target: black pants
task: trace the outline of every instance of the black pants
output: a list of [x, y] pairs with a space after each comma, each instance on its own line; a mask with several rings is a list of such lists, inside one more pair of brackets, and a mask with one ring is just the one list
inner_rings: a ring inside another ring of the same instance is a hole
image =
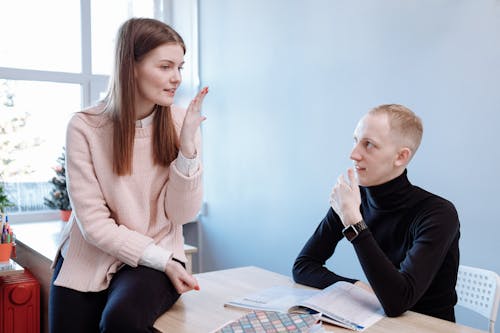
[[112, 279], [108, 289], [98, 292], [81, 292], [71, 289], [54, 285], [54, 281], [59, 273], [64, 259], [59, 257], [53, 274], [49, 298], [49, 333], [77, 333], [118, 332], [122, 333], [131, 332], [154, 332], [153, 325], [154, 321], [174, 304], [180, 296], [165, 273], [147, 267], [141, 266], [134, 268], [126, 266], [119, 270]]

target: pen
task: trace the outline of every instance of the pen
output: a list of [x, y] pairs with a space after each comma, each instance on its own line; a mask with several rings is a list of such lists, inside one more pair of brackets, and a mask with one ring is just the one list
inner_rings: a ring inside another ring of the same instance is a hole
[[15, 237], [12, 229], [8, 222], [8, 216], [4, 214], [0, 214], [1, 222], [1, 226], [0, 243], [11, 243], [15, 242]]
[[2, 243], [8, 243], [8, 240], [7, 242], [10, 227], [7, 221], [7, 217], [6, 216], [6, 221], [3, 227], [2, 236]]

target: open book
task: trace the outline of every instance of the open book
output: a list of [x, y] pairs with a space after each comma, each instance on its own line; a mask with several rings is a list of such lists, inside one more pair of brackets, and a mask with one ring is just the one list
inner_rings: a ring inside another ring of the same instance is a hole
[[232, 300], [225, 303], [225, 306], [229, 306], [254, 310], [277, 311], [292, 313], [320, 313], [322, 321], [357, 331], [361, 331], [372, 325], [384, 316], [383, 309], [375, 295], [359, 287], [347, 282], [339, 281], [328, 287], [323, 290], [317, 290], [301, 289], [283, 286], [278, 286], [263, 290], [239, 299]]

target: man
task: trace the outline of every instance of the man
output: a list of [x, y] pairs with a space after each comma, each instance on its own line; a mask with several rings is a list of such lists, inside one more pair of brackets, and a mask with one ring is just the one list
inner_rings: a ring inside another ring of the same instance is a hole
[[[411, 184], [408, 179], [406, 168], [420, 144], [423, 131], [422, 122], [412, 111], [401, 105], [391, 104], [378, 106], [361, 118], [354, 132], [354, 147], [350, 157], [354, 162], [354, 169], [347, 170], [348, 180], [341, 175], [332, 191], [330, 199], [330, 209], [302, 250], [294, 263], [293, 275], [296, 282], [319, 288], [324, 288], [340, 280], [351, 282], [374, 292], [381, 303], [387, 316], [397, 316], [408, 310], [414, 311], [455, 322], [454, 307], [457, 300], [455, 289], [459, 260], [459, 222], [457, 212], [451, 202]], [[325, 263], [333, 254], [337, 244], [344, 237], [351, 241], [369, 284], [338, 275], [326, 268]]]

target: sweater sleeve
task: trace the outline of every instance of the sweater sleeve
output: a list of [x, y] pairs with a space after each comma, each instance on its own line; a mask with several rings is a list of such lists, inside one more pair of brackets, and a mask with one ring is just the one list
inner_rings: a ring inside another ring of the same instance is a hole
[[317, 288], [325, 288], [338, 281], [345, 281], [353, 283], [357, 280], [344, 277], [336, 274], [325, 267], [325, 263], [333, 254], [338, 243], [343, 237], [342, 231], [343, 226], [337, 214], [330, 208], [325, 217], [321, 222], [313, 234], [309, 239], [297, 257], [293, 266], [293, 277], [296, 282]]
[[413, 229], [408, 236], [413, 238], [412, 244], [399, 268], [390, 261], [377, 243], [369, 230], [364, 231], [353, 241], [353, 245], [365, 274], [372, 288], [376, 294], [386, 313], [390, 317], [397, 316], [410, 309], [419, 300], [429, 287], [441, 266], [449, 248], [458, 233], [459, 225], [457, 212], [451, 203], [445, 201], [431, 207], [424, 207], [417, 215]]
[[[173, 224], [184, 224], [193, 221], [201, 208], [203, 196], [202, 179], [203, 166], [199, 162], [197, 168], [192, 175], [184, 175], [178, 168], [177, 159], [183, 157], [178, 157], [170, 164], [169, 171], [169, 180], [167, 184], [165, 199], [165, 211], [168, 218]], [[174, 118], [179, 134], [186, 111], [175, 108], [173, 114]], [[195, 145], [197, 153], [197, 160], [201, 160], [202, 147], [201, 138], [201, 132], [199, 128], [195, 137]]]
[[68, 191], [78, 226], [84, 239], [91, 244], [130, 266], [137, 266], [141, 255], [149, 244], [153, 243], [153, 239], [116, 223], [108, 207], [95, 172], [96, 167], [93, 162], [91, 147], [92, 128], [77, 114], [69, 121], [66, 139], [66, 146], [67, 160], [66, 160]]

